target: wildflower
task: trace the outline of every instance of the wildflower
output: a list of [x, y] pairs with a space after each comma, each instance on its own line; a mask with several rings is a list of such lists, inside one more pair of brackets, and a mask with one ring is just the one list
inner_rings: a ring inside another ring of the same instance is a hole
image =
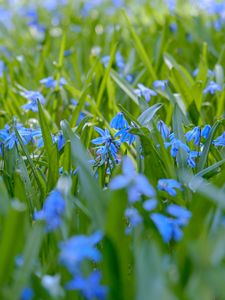
[[128, 123], [124, 117], [123, 113], [121, 112], [120, 112], [111, 120], [110, 125], [111, 127], [115, 129], [121, 129], [126, 128], [128, 127]]
[[134, 228], [140, 224], [141, 224], [143, 220], [141, 216], [136, 208], [130, 207], [132, 208], [127, 208], [125, 212], [125, 216], [128, 220], [129, 221], [129, 225], [126, 229], [126, 233], [129, 234], [132, 230]]
[[42, 210], [34, 213], [34, 219], [37, 220], [45, 220], [46, 224], [46, 230], [47, 232], [51, 232], [55, 230], [61, 225], [62, 221], [62, 216], [65, 210], [65, 202], [60, 192], [56, 189], [49, 194], [49, 195], [45, 201], [44, 205]]
[[224, 131], [222, 135], [218, 137], [214, 140], [213, 141], [212, 143], [216, 146], [225, 146], [225, 133]]
[[20, 300], [32, 300], [34, 296], [34, 294], [33, 289], [29, 287], [24, 287], [26, 288], [23, 288], [20, 298]]
[[211, 131], [211, 126], [207, 124], [208, 125], [205, 125], [201, 132], [201, 136], [206, 139], [208, 138]]
[[154, 189], [150, 184], [147, 179], [143, 174], [137, 174], [135, 170], [134, 166], [130, 158], [126, 156], [123, 160], [122, 171], [123, 169], [123, 174], [119, 175], [112, 179], [109, 185], [110, 188], [114, 190], [125, 188], [127, 188], [128, 194], [128, 198], [131, 203], [133, 203], [139, 200], [141, 195], [144, 195], [148, 197], [153, 197], [157, 194], [156, 193]]
[[222, 90], [221, 86], [217, 83], [213, 81], [210, 81], [207, 86], [203, 91], [204, 95], [205, 94], [209, 93], [213, 95], [216, 91], [220, 91], [221, 92]]
[[110, 157], [110, 155], [115, 159], [116, 159], [118, 150], [120, 145], [120, 142], [116, 140], [113, 140], [113, 139], [110, 134], [108, 129], [103, 130], [103, 129], [96, 127], [95, 128], [95, 129], [101, 136], [92, 140], [91, 142], [96, 145], [99, 145], [104, 144], [96, 149], [98, 149], [96, 153], [101, 156], [104, 161]]
[[[40, 81], [41, 84], [44, 84], [46, 88], [56, 88], [57, 84], [57, 80], [53, 80], [55, 79], [51, 76], [51, 77], [44, 78], [41, 80]], [[59, 80], [59, 86], [61, 87], [66, 84], [67, 84], [67, 82], [62, 76]]]
[[165, 91], [165, 90], [168, 85], [168, 80], [157, 80], [153, 82], [153, 86], [155, 89], [159, 88], [163, 91]]
[[162, 191], [166, 191], [169, 195], [174, 196], [177, 194], [176, 189], [182, 190], [181, 184], [176, 180], [172, 179], [160, 179], [157, 186], [158, 190]]
[[196, 167], [196, 163], [194, 159], [198, 157], [200, 154], [198, 151], [190, 151], [188, 155], [188, 157], [187, 161], [188, 165], [192, 168], [195, 168]]
[[151, 98], [151, 96], [156, 96], [157, 94], [156, 92], [146, 87], [142, 84], [139, 83], [138, 85], [138, 89], [135, 89], [134, 92], [138, 97], [144, 97], [147, 102], [149, 102]]
[[178, 205], [174, 204], [170, 204], [165, 211], [173, 217], [169, 217], [159, 213], [151, 213], [150, 217], [156, 226], [162, 236], [163, 240], [167, 243], [173, 239], [176, 241], [178, 241], [182, 238], [183, 234], [181, 228], [187, 225], [191, 217], [191, 212], [184, 208]]
[[143, 208], [147, 211], [151, 211], [156, 208], [156, 207], [158, 203], [159, 202], [155, 199], [150, 199], [146, 200], [143, 204]]
[[43, 96], [40, 92], [34, 91], [26, 91], [22, 93], [22, 96], [26, 98], [26, 99], [30, 101], [26, 104], [22, 106], [21, 106], [25, 111], [30, 110], [34, 112], [37, 112], [38, 110], [38, 101], [37, 103], [38, 99], [42, 105], [43, 104], [45, 103], [45, 100]]
[[124, 128], [118, 131], [114, 136], [115, 137], [121, 136], [120, 137], [120, 141], [123, 142], [128, 142], [129, 146], [130, 145], [135, 141], [135, 135], [134, 135], [129, 131], [133, 128], [129, 126], [126, 128]]
[[59, 246], [61, 251], [60, 250], [60, 255], [59, 259], [61, 264], [63, 265], [73, 274], [77, 273], [79, 270], [80, 265], [83, 261], [87, 259], [96, 262], [100, 261], [101, 257], [101, 252], [97, 249], [96, 245], [101, 241], [102, 237], [102, 233], [98, 231], [89, 236], [82, 235], [78, 235], [71, 238], [65, 241], [61, 242]]
[[3, 61], [1, 59], [0, 61], [0, 77], [3, 77], [4, 72], [5, 68], [5, 65]]
[[166, 148], [171, 147], [170, 152], [172, 157], [176, 157], [178, 153], [179, 150], [182, 149], [188, 153], [190, 152], [190, 150], [188, 146], [178, 139], [174, 137], [174, 134], [170, 134], [169, 139], [170, 137], [170, 142], [165, 142], [164, 144]]
[[201, 136], [201, 131], [200, 127], [196, 126], [198, 127], [196, 127], [190, 131], [187, 132], [185, 136], [186, 136], [187, 142], [191, 142], [189, 141], [194, 140], [194, 144], [196, 145], [199, 145]]
[[174, 217], [176, 217], [179, 224], [185, 226], [183, 225], [187, 225], [189, 220], [191, 217], [192, 213], [185, 208], [175, 204], [170, 204], [167, 208], [166, 210], [167, 212], [168, 213]]
[[107, 287], [100, 284], [101, 277], [101, 273], [98, 271], [93, 271], [87, 278], [83, 277], [83, 275], [78, 275], [74, 277], [75, 278], [68, 283], [67, 282], [66, 289], [69, 290], [77, 290], [81, 292], [81, 294], [86, 298], [84, 299], [90, 300], [97, 299], [102, 300], [106, 299], [107, 291]]
[[157, 128], [161, 135], [163, 139], [164, 140], [165, 140], [169, 137], [170, 131], [170, 130], [165, 123], [161, 120], [159, 120], [157, 124]]
[[32, 129], [27, 128], [23, 127], [23, 125], [19, 123], [17, 123], [10, 126], [6, 124], [4, 129], [1, 129], [0, 132], [0, 137], [3, 142], [4, 146], [10, 150], [11, 149], [16, 145], [18, 144], [18, 139], [15, 130], [15, 126], [24, 144], [28, 144], [32, 139]]

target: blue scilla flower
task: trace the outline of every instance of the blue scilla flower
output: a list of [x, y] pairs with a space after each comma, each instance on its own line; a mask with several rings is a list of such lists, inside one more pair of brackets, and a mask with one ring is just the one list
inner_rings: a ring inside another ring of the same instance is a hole
[[123, 160], [122, 168], [123, 172], [124, 173], [113, 178], [109, 184], [109, 188], [113, 190], [121, 189], [123, 188], [127, 188], [129, 202], [133, 203], [139, 200], [141, 195], [144, 195], [151, 198], [155, 197], [156, 193], [154, 189], [143, 174], [137, 174], [133, 164], [131, 160], [128, 156], [125, 156]]
[[170, 137], [170, 142], [165, 142], [164, 144], [166, 148], [171, 147], [170, 150], [171, 155], [172, 157], [176, 157], [180, 149], [182, 149], [186, 152], [189, 153], [190, 151], [189, 147], [181, 141], [179, 139], [175, 138], [174, 134], [170, 134], [169, 139]]
[[43, 96], [40, 92], [36, 91], [25, 91], [24, 93], [23, 91], [21, 95], [26, 98], [29, 102], [21, 107], [26, 111], [30, 110], [34, 112], [37, 112], [38, 110], [38, 101], [37, 103], [38, 99], [42, 105], [43, 104], [45, 103], [45, 100]]
[[213, 145], [218, 146], [225, 146], [225, 133], [224, 131], [222, 135], [218, 137], [214, 140], [213, 139], [213, 143], [212, 141]]
[[21, 294], [20, 299], [21, 300], [32, 300], [34, 297], [34, 293], [32, 288], [30, 287], [24, 287]]
[[146, 87], [142, 84], [139, 83], [138, 86], [138, 88], [134, 90], [134, 93], [139, 97], [144, 97], [147, 102], [149, 102], [152, 96], [156, 96], [157, 94], [156, 92]]
[[175, 204], [171, 204], [167, 206], [166, 212], [171, 215], [177, 218], [177, 221], [179, 225], [185, 226], [189, 223], [188, 222], [192, 215], [190, 211], [185, 208]]
[[94, 271], [87, 277], [83, 277], [83, 275], [78, 275], [73, 278], [70, 282], [66, 284], [66, 289], [69, 290], [76, 290], [80, 292], [86, 300], [95, 300], [93, 299], [105, 300], [107, 295], [107, 287], [103, 285], [100, 284], [101, 277], [102, 277], [100, 272], [98, 271]]
[[169, 195], [174, 196], [177, 194], [176, 189], [182, 190], [182, 186], [181, 185], [177, 180], [171, 179], [160, 179], [157, 186], [158, 190], [162, 191], [166, 191]]
[[165, 91], [166, 87], [167, 89], [168, 84], [168, 80], [157, 80], [153, 82], [153, 87], [156, 89], [162, 89], [160, 90]]
[[5, 68], [5, 64], [1, 59], [0, 62], [0, 77], [3, 77], [4, 72]]
[[166, 209], [166, 213], [170, 215], [170, 217], [164, 215], [160, 213], [151, 213], [150, 217], [156, 226], [162, 236], [163, 240], [167, 243], [173, 239], [178, 242], [182, 237], [183, 236], [182, 227], [187, 226], [192, 215], [190, 211], [189, 211], [185, 208], [175, 204], [170, 204]]
[[208, 139], [209, 135], [211, 131], [211, 126], [207, 124], [208, 125], [205, 125], [201, 132], [201, 136], [206, 139]]
[[177, 0], [164, 0], [165, 3], [170, 11], [173, 12], [175, 10], [176, 6]]
[[129, 126], [126, 128], [124, 128], [118, 131], [114, 136], [115, 138], [119, 136], [120, 137], [120, 141], [123, 142], [128, 142], [129, 145], [131, 145], [135, 140], [136, 139], [134, 134], [130, 133], [130, 130], [133, 128]]
[[101, 259], [101, 254], [96, 245], [101, 241], [103, 236], [101, 232], [98, 231], [89, 236], [84, 235], [80, 235], [74, 236], [67, 240], [59, 243], [60, 250], [60, 254], [59, 259], [60, 263], [66, 267], [72, 274], [77, 274], [79, 271], [81, 263], [85, 260], [90, 260], [94, 262], [99, 262]]
[[186, 136], [187, 143], [188, 142], [189, 142], [193, 140], [195, 145], [199, 145], [200, 144], [201, 134], [201, 130], [199, 126], [197, 126], [195, 127], [191, 130], [187, 132], [185, 136]]
[[116, 140], [113, 139], [108, 129], [103, 130], [103, 129], [96, 127], [94, 127], [96, 131], [100, 134], [100, 137], [94, 139], [93, 138], [91, 142], [96, 145], [103, 145], [98, 147], [97, 148], [97, 155], [100, 155], [104, 161], [110, 157], [111, 156], [115, 159], [117, 158], [117, 154], [120, 144], [120, 142]]
[[[54, 79], [51, 75], [50, 77], [44, 78], [41, 80], [40, 81], [41, 84], [44, 84], [46, 88], [56, 88], [57, 85], [57, 81], [55, 80]], [[61, 87], [65, 85], [66, 83], [67, 85], [67, 81], [62, 77], [59, 80], [59, 86]]]
[[213, 81], [210, 81], [207, 86], [203, 91], [204, 94], [208, 94], [209, 93], [213, 95], [216, 91], [220, 91], [221, 93], [222, 89], [221, 86], [217, 83]]
[[143, 208], [147, 211], [151, 211], [154, 210], [157, 206], [158, 202], [157, 199], [150, 199], [146, 200], [143, 204]]
[[150, 217], [154, 223], [160, 233], [162, 237], [164, 242], [167, 243], [174, 239], [175, 241], [179, 241], [182, 238], [183, 234], [181, 229], [179, 226], [179, 225], [176, 220], [168, 217], [162, 214], [158, 213], [152, 213], [150, 216]]
[[10, 126], [6, 124], [4, 128], [0, 130], [0, 138], [5, 147], [9, 149], [9, 150], [13, 148], [14, 146], [18, 144], [18, 139], [15, 130], [15, 126], [24, 144], [28, 144], [32, 139], [32, 133], [33, 135], [32, 129], [26, 128], [21, 124], [20, 123], [16, 123], [11, 126]]
[[190, 151], [188, 154], [187, 163], [191, 168], [195, 168], [196, 167], [196, 163], [195, 160], [201, 153], [202, 152], [194, 151]]
[[111, 120], [110, 124], [111, 128], [117, 129], [118, 130], [123, 129], [128, 127], [128, 123], [124, 116], [122, 112], [120, 112]]
[[59, 190], [55, 189], [49, 195], [45, 201], [43, 207], [43, 209], [34, 213], [34, 219], [37, 220], [43, 220], [47, 223], [45, 228], [47, 232], [51, 232], [59, 228], [62, 222], [62, 215], [64, 214], [65, 208], [65, 202]]
[[168, 138], [170, 134], [170, 130], [166, 124], [161, 120], [159, 120], [157, 124], [157, 128], [161, 135], [163, 139], [163, 140], [167, 140], [167, 138]]
[[125, 216], [127, 219], [129, 223], [128, 227], [126, 229], [126, 234], [130, 234], [132, 230], [140, 224], [142, 223], [143, 219], [142, 217], [136, 208], [132, 207], [125, 209]]

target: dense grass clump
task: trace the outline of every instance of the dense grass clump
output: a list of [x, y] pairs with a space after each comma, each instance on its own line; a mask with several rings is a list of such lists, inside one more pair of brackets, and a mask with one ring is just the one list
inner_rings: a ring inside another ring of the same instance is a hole
[[224, 79], [225, 57], [225, 6], [224, 1], [203, 0], [195, 1], [101, 0], [73, 1], [67, 0], [23, 1], [9, 0], [0, 5], [0, 234], [0, 300], [110, 299], [114, 300], [225, 299], [225, 166], [225, 84]]

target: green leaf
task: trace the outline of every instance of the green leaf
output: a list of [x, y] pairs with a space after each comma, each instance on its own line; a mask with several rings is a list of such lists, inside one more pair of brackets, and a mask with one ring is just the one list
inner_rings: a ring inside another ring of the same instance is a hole
[[84, 195], [87, 202], [88, 208], [92, 217], [92, 221], [96, 228], [101, 228], [102, 230], [104, 226], [105, 212], [105, 208], [106, 204], [105, 199], [101, 190], [93, 176], [93, 172], [92, 172], [88, 162], [90, 158], [86, 151], [84, 147], [81, 143], [78, 137], [74, 134], [66, 121], [61, 121], [61, 127], [63, 131], [65, 139], [71, 141], [71, 158], [73, 163], [78, 167], [78, 171], [80, 183], [83, 195]]
[[156, 113], [162, 106], [162, 104], [158, 103], [153, 105], [147, 109], [139, 116], [138, 121], [141, 125], [145, 126], [148, 125], [148, 124], [153, 118]]
[[58, 152], [57, 145], [53, 143], [52, 137], [46, 119], [44, 112], [40, 103], [40, 101], [38, 101], [39, 119], [43, 138], [47, 156], [48, 160], [48, 175], [47, 186], [47, 190], [50, 191], [54, 188], [57, 182], [59, 175], [59, 165]]

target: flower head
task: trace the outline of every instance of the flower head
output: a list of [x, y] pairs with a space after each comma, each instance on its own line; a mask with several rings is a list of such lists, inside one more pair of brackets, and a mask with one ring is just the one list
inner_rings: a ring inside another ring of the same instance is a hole
[[80, 235], [75, 236], [65, 241], [61, 242], [59, 246], [61, 251], [60, 250], [60, 255], [59, 259], [61, 264], [63, 265], [73, 274], [77, 273], [78, 270], [79, 272], [80, 264], [85, 260], [90, 260], [96, 262], [100, 261], [101, 257], [101, 252], [97, 249], [96, 245], [101, 241], [102, 237], [102, 233], [98, 231], [91, 235], [90, 236]]
[[222, 90], [221, 86], [217, 83], [213, 81], [210, 81], [207, 86], [203, 91], [204, 94], [206, 94], [210, 93], [212, 95], [217, 91], [221, 92]]
[[182, 190], [181, 184], [176, 180], [172, 179], [160, 179], [157, 186], [158, 190], [162, 191], [166, 191], [169, 195], [174, 196], [177, 194], [176, 189]]
[[138, 85], [138, 89], [135, 89], [134, 92], [138, 97], [144, 97], [147, 102], [149, 102], [152, 96], [156, 96], [157, 94], [156, 92], [146, 87], [142, 84], [139, 83]]
[[66, 284], [66, 289], [69, 290], [77, 290], [81, 292], [81, 294], [86, 298], [84, 299], [90, 300], [97, 299], [102, 300], [106, 299], [107, 291], [107, 287], [100, 284], [101, 277], [101, 273], [98, 271], [93, 271], [87, 278], [83, 277], [83, 275], [78, 275], [73, 278], [70, 282]]
[[55, 188], [49, 195], [45, 201], [43, 208], [41, 211], [35, 212], [34, 217], [35, 220], [45, 220], [46, 224], [46, 230], [47, 232], [51, 232], [55, 230], [61, 225], [62, 221], [61, 219], [63, 214], [65, 210], [65, 202], [60, 192], [56, 189]]
[[140, 174], [136, 173], [134, 166], [130, 158], [126, 156], [127, 157], [124, 157], [122, 169], [123, 169], [123, 174], [119, 175], [112, 179], [109, 185], [110, 188], [114, 190], [125, 188], [127, 188], [128, 194], [128, 198], [131, 203], [133, 203], [139, 200], [141, 195], [144, 195], [148, 197], [153, 197], [157, 194], [156, 193], [154, 189], [143, 174]]

